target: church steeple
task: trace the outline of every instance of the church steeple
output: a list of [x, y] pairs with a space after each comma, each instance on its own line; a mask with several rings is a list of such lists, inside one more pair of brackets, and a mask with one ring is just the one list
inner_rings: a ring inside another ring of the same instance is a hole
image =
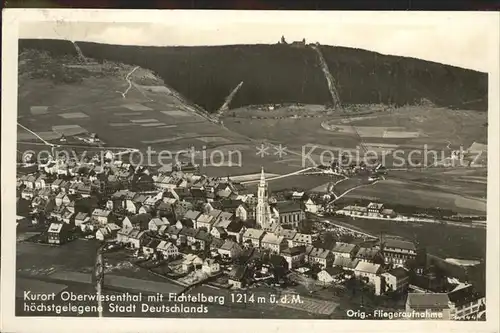
[[264, 169], [265, 168], [261, 167], [260, 185], [260, 186], [264, 186], [266, 185], [265, 176]]
[[267, 183], [265, 179], [265, 174], [262, 166], [261, 173], [260, 182], [257, 191], [256, 221], [257, 223], [262, 229], [268, 226], [270, 222], [271, 216], [271, 212], [268, 200], [268, 190]]

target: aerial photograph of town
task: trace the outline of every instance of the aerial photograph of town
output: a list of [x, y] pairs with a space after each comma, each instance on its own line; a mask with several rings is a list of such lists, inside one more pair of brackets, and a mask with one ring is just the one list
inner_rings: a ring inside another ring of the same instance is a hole
[[[205, 318], [439, 320], [486, 321], [486, 266], [488, 118], [488, 73], [415, 58], [383, 54], [369, 50], [323, 43], [305, 34], [298, 37], [282, 32], [272, 35], [273, 42], [214, 45], [123, 45], [117, 41], [41, 34], [51, 28], [35, 22], [22, 28], [32, 33], [18, 39], [18, 72], [16, 200], [16, 316]], [[86, 36], [103, 35], [114, 25], [82, 22], [72, 24], [70, 29], [86, 28]]]

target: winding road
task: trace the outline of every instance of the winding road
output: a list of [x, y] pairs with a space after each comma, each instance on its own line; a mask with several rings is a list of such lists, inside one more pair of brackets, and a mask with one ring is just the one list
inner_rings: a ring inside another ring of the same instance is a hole
[[128, 86], [124, 93], [122, 92], [116, 91], [121, 94], [124, 99], [126, 98], [126, 95], [132, 87], [132, 83], [130, 79], [130, 77], [139, 67], [140, 66], [136, 66], [126, 75], [125, 79], [128, 83]]

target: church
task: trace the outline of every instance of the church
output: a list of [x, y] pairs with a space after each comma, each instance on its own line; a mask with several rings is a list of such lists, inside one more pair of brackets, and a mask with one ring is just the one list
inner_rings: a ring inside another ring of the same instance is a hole
[[255, 213], [257, 226], [261, 229], [270, 232], [275, 232], [280, 229], [280, 225], [276, 215], [272, 213], [271, 207], [269, 203], [269, 196], [268, 185], [265, 179], [264, 169], [262, 167], [261, 172], [260, 180], [257, 192], [257, 202], [256, 209]]

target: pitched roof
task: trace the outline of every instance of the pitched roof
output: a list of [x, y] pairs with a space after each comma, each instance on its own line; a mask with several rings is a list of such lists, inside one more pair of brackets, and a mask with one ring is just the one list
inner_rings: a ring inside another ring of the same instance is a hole
[[302, 245], [303, 246], [300, 246], [289, 248], [284, 249], [281, 253], [282, 255], [287, 256], [294, 256], [305, 253], [306, 251], [306, 247]]
[[234, 220], [230, 222], [230, 223], [226, 228], [227, 231], [230, 232], [235, 233], [239, 233], [244, 226], [244, 224], [242, 221], [238, 220]]
[[440, 310], [444, 309], [449, 308], [449, 298], [447, 294], [443, 293], [409, 293], [408, 295], [407, 302], [412, 309], [419, 309], [423, 310], [428, 309], [440, 309]]
[[200, 223], [210, 223], [214, 222], [214, 218], [215, 219], [213, 216], [206, 214], [200, 214], [197, 219], [197, 222]]
[[186, 219], [196, 220], [201, 213], [202, 212], [192, 210], [188, 210], [184, 216], [185, 220]]
[[153, 238], [151, 238], [147, 244], [144, 246], [147, 247], [156, 249], [157, 248], [161, 241], [157, 239]]
[[277, 202], [276, 204], [276, 208], [280, 214], [302, 211], [302, 209], [300, 203], [295, 201], [283, 201], [281, 202]]
[[284, 238], [283, 236], [277, 236], [274, 234], [270, 233], [266, 233], [263, 238], [262, 241], [262, 243], [267, 243], [277, 245], [281, 244], [283, 242]]
[[325, 271], [331, 276], [335, 276], [341, 274], [343, 271], [343, 269], [337, 266], [328, 266], [330, 267], [326, 267], [323, 271]]
[[482, 297], [482, 295], [477, 292], [474, 288], [473, 285], [467, 285], [467, 286], [454, 290], [448, 293], [448, 297], [451, 302], [455, 304], [455, 306], [460, 306], [462, 305], [478, 299]]
[[380, 271], [381, 267], [379, 264], [375, 264], [367, 262], [364, 262], [360, 261], [355, 268], [356, 271], [358, 271], [367, 273], [376, 274]]
[[223, 211], [216, 209], [212, 209], [214, 210], [211, 210], [208, 214], [215, 217], [216, 218], [220, 217], [219, 216], [222, 212]]
[[416, 251], [416, 247], [415, 246], [412, 242], [395, 239], [389, 238], [388, 238], [384, 240], [384, 247], [387, 248], [397, 248], [409, 250]]
[[294, 238], [297, 233], [297, 231], [296, 230], [288, 229], [281, 229], [278, 233], [279, 236], [283, 236], [285, 239], [290, 240], [294, 239]]
[[231, 220], [234, 214], [229, 212], [222, 212], [217, 218], [220, 220]]
[[76, 214], [75, 219], [76, 220], [84, 220], [90, 216], [88, 214], [83, 212], [80, 212]]
[[218, 249], [222, 247], [225, 241], [221, 239], [215, 238], [211, 240], [210, 248], [214, 249]]
[[353, 269], [357, 266], [360, 261], [357, 259], [352, 260], [348, 258], [340, 256], [336, 256], [333, 263], [334, 266], [339, 266], [351, 269]]
[[294, 242], [298, 242], [303, 243], [312, 244], [312, 234], [297, 233], [293, 239]]
[[198, 231], [195, 237], [196, 239], [206, 241], [211, 241], [212, 237], [213, 238], [211, 234], [206, 231], [202, 230], [198, 230]]
[[171, 247], [175, 246], [170, 242], [163, 240], [158, 244], [157, 248], [158, 250], [162, 250], [164, 251]]
[[92, 213], [93, 216], [104, 217], [108, 217], [111, 212], [112, 211], [100, 209], [96, 208]]
[[337, 242], [334, 247], [332, 251], [334, 252], [343, 253], [351, 253], [355, 250], [356, 246], [357, 245], [352, 244]]
[[198, 229], [188, 228], [183, 228], [182, 230], [181, 228], [180, 234], [189, 237], [195, 237], [197, 235], [198, 231]]
[[62, 230], [63, 226], [63, 223], [51, 223], [51, 224], [48, 229], [48, 232], [58, 233]]
[[142, 214], [138, 214], [128, 217], [129, 221], [133, 224], [131, 225], [139, 225], [143, 226], [148, 225], [149, 221], [150, 221], [152, 216], [148, 213], [144, 213]]
[[328, 250], [320, 248], [313, 248], [309, 254], [307, 254], [311, 257], [325, 259], [327, 259], [330, 254], [331, 256], [331, 252]]
[[265, 231], [257, 229], [251, 228], [249, 228], [244, 232], [243, 237], [247, 238], [256, 239], [260, 239], [265, 233]]
[[168, 220], [164, 219], [156, 218], [154, 218], [149, 221], [150, 224], [153, 224], [157, 226], [162, 226], [166, 224], [169, 224]]
[[231, 240], [225, 240], [223, 245], [220, 248], [220, 249], [225, 250], [230, 250], [234, 248], [236, 246], [238, 246], [239, 245], [235, 242]]
[[387, 273], [394, 276], [399, 279], [402, 279], [408, 276], [408, 272], [403, 268], [402, 267], [398, 267], [393, 269], [388, 272]]
[[172, 225], [167, 228], [166, 233], [172, 235], [177, 235], [179, 234], [181, 230], [175, 227], [177, 226], [173, 225]]
[[355, 257], [358, 258], [371, 260], [372, 259], [379, 253], [379, 249], [375, 248], [367, 248], [363, 247], [359, 249]]
[[370, 209], [375, 209], [380, 210], [383, 206], [383, 204], [381, 203], [376, 203], [372, 202], [368, 204], [367, 208]]

